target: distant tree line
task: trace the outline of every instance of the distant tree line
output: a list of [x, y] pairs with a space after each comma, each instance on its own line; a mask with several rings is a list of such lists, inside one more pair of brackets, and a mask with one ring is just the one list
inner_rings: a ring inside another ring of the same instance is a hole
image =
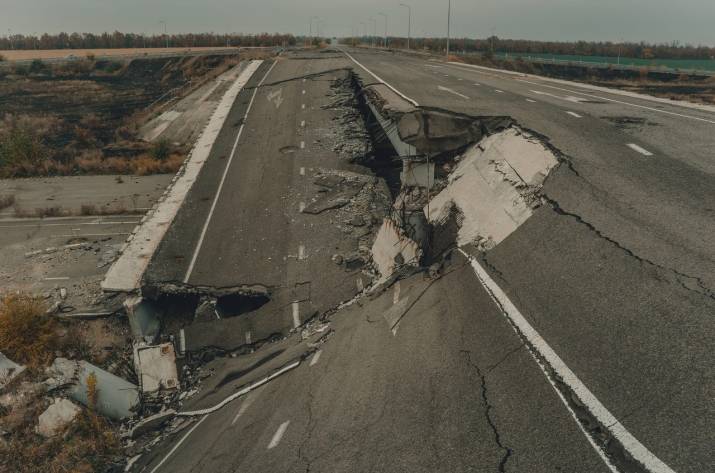
[[112, 33], [107, 32], [99, 34], [87, 33], [68, 33], [33, 35], [16, 34], [0, 38], [0, 50], [6, 50], [17, 49], [21, 50], [38, 49], [107, 49], [130, 48], [158, 48], [165, 47], [168, 39], [169, 46], [186, 48], [199, 47], [240, 46], [246, 47], [296, 45], [296, 39], [293, 35], [264, 33], [252, 35], [240, 34], [220, 34], [212, 33], [156, 35], [149, 35], [116, 31]]
[[[526, 40], [504, 39], [494, 36], [483, 39], [458, 38], [451, 40], [451, 49], [457, 52], [486, 52], [520, 54], [548, 54], [617, 57], [619, 53], [623, 57], [650, 59], [715, 59], [715, 47], [685, 45], [678, 42], [655, 44], [643, 42], [636, 43], [632, 42], [588, 42], [584, 41], [570, 42], [536, 41]], [[446, 38], [412, 38], [411, 47], [435, 52], [446, 50]], [[394, 47], [406, 47], [407, 38], [390, 38], [390, 44]], [[382, 43], [381, 37], [377, 42]], [[368, 41], [363, 37], [363, 42]]]

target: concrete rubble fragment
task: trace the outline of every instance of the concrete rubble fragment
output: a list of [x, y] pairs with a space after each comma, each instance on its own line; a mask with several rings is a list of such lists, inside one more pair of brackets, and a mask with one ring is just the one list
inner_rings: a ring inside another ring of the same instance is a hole
[[41, 435], [48, 438], [54, 436], [73, 421], [81, 411], [81, 408], [67, 399], [61, 399], [57, 398], [39, 417], [36, 432]]
[[132, 427], [128, 434], [128, 438], [135, 439], [149, 432], [157, 430], [176, 416], [177, 411], [173, 409], [168, 409], [140, 420], [137, 424]]
[[0, 351], [0, 390], [1, 390], [8, 386], [20, 376], [25, 370], [25, 366], [16, 363], [8, 358]]
[[176, 364], [176, 356], [173, 344], [168, 343], [157, 345], [145, 345], [139, 344], [134, 346], [134, 358], [135, 368], [138, 376], [141, 389], [143, 393], [152, 393], [161, 390], [177, 389], [179, 386], [179, 382]]
[[73, 400], [89, 407], [87, 378], [92, 374], [96, 377], [97, 399], [96, 409], [101, 414], [112, 419], [119, 420], [132, 416], [140, 403], [139, 390], [137, 386], [85, 361], [76, 361], [63, 358], [56, 358], [51, 366], [46, 370], [50, 378], [44, 383], [49, 391], [63, 390]]
[[142, 339], [149, 343], [152, 343], [160, 331], [159, 309], [153, 301], [145, 299], [139, 296], [130, 296], [124, 302], [124, 306], [126, 310], [133, 336], [138, 339]]
[[404, 264], [416, 266], [421, 262], [422, 251], [417, 243], [406, 236], [392, 219], [385, 219], [382, 226], [378, 232], [372, 248], [372, 256], [374, 261], [381, 276], [380, 282], [384, 281], [391, 276], [398, 267]]

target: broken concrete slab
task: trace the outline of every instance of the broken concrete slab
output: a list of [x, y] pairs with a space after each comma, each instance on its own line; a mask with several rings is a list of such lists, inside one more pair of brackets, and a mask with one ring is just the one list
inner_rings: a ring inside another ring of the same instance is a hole
[[128, 437], [132, 439], [135, 439], [149, 432], [157, 430], [172, 419], [177, 415], [177, 411], [173, 409], [168, 409], [140, 420], [137, 424], [135, 424], [129, 432]]
[[168, 343], [152, 346], [139, 344], [134, 346], [134, 361], [135, 367], [139, 380], [140, 388], [143, 393], [152, 393], [161, 390], [171, 390], [179, 388], [179, 382], [176, 364], [176, 357], [173, 344]]
[[434, 186], [435, 180], [435, 163], [433, 162], [407, 160], [403, 160], [403, 170], [400, 175], [402, 185], [409, 187], [420, 187], [430, 189]]
[[160, 329], [159, 310], [155, 302], [145, 299], [140, 296], [129, 296], [124, 302], [124, 306], [128, 317], [133, 336], [138, 339], [142, 339], [150, 343], [154, 340], [159, 333]]
[[48, 407], [38, 418], [38, 426], [35, 428], [37, 433], [47, 438], [55, 436], [73, 421], [81, 411], [81, 408], [67, 399], [58, 399], [54, 400], [53, 404]]
[[406, 236], [402, 231], [397, 223], [391, 219], [385, 219], [382, 226], [378, 232], [372, 248], [372, 256], [373, 260], [376, 265], [381, 277], [379, 282], [383, 282], [393, 274], [398, 267], [404, 265], [419, 266], [422, 255], [422, 251], [417, 243]]
[[97, 397], [96, 409], [100, 414], [113, 419], [120, 420], [132, 416], [140, 401], [138, 387], [131, 383], [85, 361], [76, 361], [63, 358], [56, 358], [52, 365], [46, 371], [50, 377], [45, 383], [49, 391], [61, 390], [66, 391], [70, 398], [84, 405], [89, 406], [87, 378], [93, 374], [96, 379]]
[[25, 370], [25, 366], [16, 363], [8, 358], [0, 351], [0, 390], [1, 390], [9, 386], [12, 382], [16, 381]]
[[539, 141], [518, 129], [513, 128], [488, 137], [465, 152], [456, 168], [450, 175], [447, 187], [428, 203], [424, 211], [431, 223], [441, 224], [447, 221], [455, 208], [461, 216], [457, 242], [461, 246], [474, 243], [483, 250], [489, 250], [501, 242], [529, 218], [540, 203], [537, 194], [547, 176], [558, 164], [557, 157]]

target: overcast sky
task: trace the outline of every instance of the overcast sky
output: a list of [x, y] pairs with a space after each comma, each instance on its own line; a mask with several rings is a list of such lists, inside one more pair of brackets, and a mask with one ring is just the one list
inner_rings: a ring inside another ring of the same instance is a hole
[[[307, 33], [309, 18], [314, 15], [325, 21], [324, 33], [333, 36], [349, 36], [353, 25], [370, 24], [369, 18], [373, 16], [379, 20], [378, 33], [385, 32], [381, 11], [389, 16], [389, 34], [407, 36], [407, 10], [399, 6], [400, 0], [91, 0], [0, 0], [0, 35], [8, 35], [8, 29], [18, 33], [74, 31], [95, 32], [119, 30], [124, 31], [158, 33], [161, 29], [160, 20], [165, 19], [171, 32], [241, 32], [245, 33], [274, 32]], [[452, 0], [453, 36], [485, 37], [495, 32], [499, 37], [544, 40], [624, 40], [660, 42], [677, 41], [715, 46], [715, 0]], [[447, 0], [407, 0], [413, 7], [413, 36], [446, 36]]]

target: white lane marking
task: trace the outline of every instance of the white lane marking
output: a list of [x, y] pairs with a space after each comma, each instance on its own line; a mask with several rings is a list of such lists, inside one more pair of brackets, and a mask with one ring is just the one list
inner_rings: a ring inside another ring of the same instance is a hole
[[306, 106], [306, 104], [302, 104], [301, 107], [301, 109], [305, 110]]
[[305, 122], [306, 124], [305, 120], [302, 120], [300, 125], [302, 129], [303, 128], [305, 127]]
[[321, 356], [322, 352], [322, 350], [318, 350], [313, 356], [309, 364], [311, 367], [315, 365], [319, 360]]
[[364, 283], [361, 277], [357, 277], [356, 281], [356, 285], [358, 292], [362, 292], [364, 289]]
[[292, 305], [292, 316], [293, 320], [294, 328], [296, 328], [300, 326], [299, 307], [299, 302], [293, 302]]
[[711, 120], [703, 118], [660, 109], [653, 107], [646, 106], [623, 101], [586, 93], [540, 83], [524, 80], [526, 79], [514, 79], [518, 81], [540, 86], [582, 95], [586, 97], [594, 98], [611, 102], [643, 109], [656, 112], [689, 119], [715, 124], [715, 120]]
[[305, 83], [306, 83], [306, 78], [303, 78], [302, 82]]
[[566, 111], [566, 113], [576, 118], [582, 118], [582, 116], [574, 112], [570, 111]]
[[[604, 406], [529, 323], [512, 302], [506, 294], [493, 280], [477, 261], [465, 252], [460, 250], [470, 261], [477, 278], [498, 307], [511, 323], [515, 331], [529, 341], [532, 347], [538, 352], [539, 356], [547, 362], [562, 382], [566, 384], [575, 393], [582, 404], [586, 406], [604, 428], [608, 430], [623, 446], [632, 457], [642, 464], [652, 473], [675, 473], [671, 468], [660, 460], [633, 436], [609, 410]], [[613, 472], [617, 472], [605, 455], [593, 442], [590, 435], [581, 429]], [[547, 371], [539, 362], [539, 357], [530, 352], [554, 387], [558, 391]], [[562, 398], [565, 404], [570, 411], [568, 404]]]
[[451, 77], [447, 74], [444, 74], [444, 77]]
[[201, 232], [199, 240], [184, 278], [184, 283], [187, 283], [192, 273], [202, 246], [206, 234], [221, 193], [232, 162], [236, 153], [239, 141], [245, 128], [245, 124], [254, 102], [258, 91], [265, 81], [277, 63], [278, 62], [274, 62], [254, 90], [250, 101], [243, 118], [242, 123], [235, 140], [231, 154], [225, 168], [210, 210]]
[[394, 284], [393, 295], [393, 305], [397, 304], [399, 302], [400, 290], [401, 289], [399, 280]]
[[71, 278], [69, 277], [47, 277], [43, 280], [50, 281], [68, 280]]
[[305, 252], [305, 246], [303, 245], [299, 245], [298, 252], [298, 260], [302, 260], [306, 259]]
[[643, 148], [636, 144], [630, 143], [626, 145], [632, 149], [645, 156], [655, 156], [651, 152]]
[[305, 202], [300, 202], [299, 205], [299, 212], [302, 213], [304, 212], [306, 206]]
[[300, 147], [301, 149], [305, 149], [305, 142], [303, 141], [300, 142]]
[[463, 81], [463, 79], [461, 78], [456, 79], [459, 81]]
[[437, 86], [438, 90], [450, 93], [458, 96], [464, 99], [469, 99], [469, 97], [458, 92], [454, 90], [440, 85], [441, 86]]
[[246, 397], [246, 398], [241, 405], [236, 415], [233, 419], [231, 423], [232, 426], [235, 425], [239, 418], [242, 417], [253, 402], [256, 396], [252, 394]]
[[481, 84], [479, 83], [475, 83], [472, 85], [477, 86], [481, 86]]
[[290, 422], [291, 421], [287, 421], [279, 426], [267, 448], [268, 450], [275, 448], [279, 444], [287, 429]]
[[305, 175], [305, 167], [300, 167], [300, 175], [303, 176]]
[[158, 464], [152, 469], [150, 473], [155, 473], [166, 461], [180, 446], [189, 436], [209, 415], [205, 415], [176, 443], [176, 444]]
[[345, 51], [341, 51], [345, 54], [354, 62], [374, 77], [378, 81], [385, 85], [399, 95], [404, 99], [411, 103], [416, 107], [419, 106], [418, 102], [408, 97], [404, 94], [391, 85], [386, 82], [366, 67], [360, 63], [353, 57]]
[[304, 90], [302, 90], [302, 94], [305, 95], [306, 93], [306, 91]]
[[532, 103], [536, 103], [538, 102], [532, 99], [527, 98], [526, 101]]
[[497, 89], [495, 89], [495, 92], [498, 93], [504, 93], [504, 91]]
[[252, 334], [250, 330], [245, 332], [245, 340], [247, 345], [251, 345], [252, 341]]

